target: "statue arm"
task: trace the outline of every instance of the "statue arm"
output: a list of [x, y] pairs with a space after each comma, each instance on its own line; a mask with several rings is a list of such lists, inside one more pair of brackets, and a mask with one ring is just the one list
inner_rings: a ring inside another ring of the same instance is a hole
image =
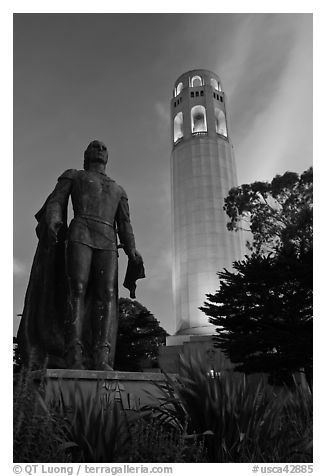
[[73, 170], [68, 170], [63, 174], [59, 177], [58, 182], [54, 190], [47, 201], [45, 215], [45, 220], [48, 227], [51, 237], [55, 242], [59, 230], [62, 226], [67, 220], [67, 209], [69, 197], [71, 190], [72, 186]]
[[130, 221], [130, 215], [129, 211], [128, 198], [126, 193], [122, 188], [122, 193], [118, 207], [116, 215], [116, 220], [117, 230], [119, 238], [124, 250], [129, 257], [134, 257], [136, 250], [135, 240], [133, 230]]

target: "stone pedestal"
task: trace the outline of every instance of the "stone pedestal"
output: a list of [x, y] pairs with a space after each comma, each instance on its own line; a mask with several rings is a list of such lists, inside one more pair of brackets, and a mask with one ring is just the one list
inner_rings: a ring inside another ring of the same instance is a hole
[[[44, 383], [45, 402], [58, 401], [62, 397], [66, 405], [73, 405], [79, 398], [87, 399], [90, 397], [100, 396], [108, 400], [114, 399], [119, 402], [124, 409], [131, 410], [136, 410], [145, 405], [154, 404], [158, 404], [157, 400], [162, 394], [158, 385], [166, 380], [165, 374], [154, 372], [126, 372], [104, 371], [80, 370], [58, 369], [47, 369], [44, 371], [34, 371], [33, 376], [35, 384]], [[171, 378], [176, 378], [172, 374]]]

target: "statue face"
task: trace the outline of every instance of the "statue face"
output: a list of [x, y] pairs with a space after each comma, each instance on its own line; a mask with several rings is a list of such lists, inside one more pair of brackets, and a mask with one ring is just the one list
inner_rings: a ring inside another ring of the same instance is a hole
[[106, 164], [108, 160], [108, 152], [106, 147], [104, 143], [100, 141], [96, 140], [90, 143], [87, 148], [85, 152], [85, 159], [87, 156], [87, 161], [88, 163], [95, 162], [99, 162], [105, 165], [107, 165]]

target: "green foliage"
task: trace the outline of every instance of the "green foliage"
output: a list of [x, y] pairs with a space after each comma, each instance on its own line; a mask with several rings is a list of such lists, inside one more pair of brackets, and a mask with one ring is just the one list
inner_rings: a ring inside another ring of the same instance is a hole
[[247, 247], [254, 253], [240, 261], [233, 263], [233, 271], [219, 271], [220, 287], [216, 294], [207, 294], [207, 300], [201, 309], [209, 318], [210, 322], [217, 326], [215, 343], [236, 366], [235, 369], [246, 373], [265, 372], [269, 374], [271, 383], [290, 383], [292, 372], [304, 371], [310, 386], [312, 386], [312, 319], [313, 315], [312, 292], [312, 218], [313, 178], [312, 167], [300, 175], [290, 172], [278, 175], [270, 182], [256, 182], [231, 189], [226, 199], [224, 208], [230, 218], [228, 230], [246, 229], [251, 232], [252, 240]]
[[[313, 401], [310, 389], [297, 385], [289, 391], [285, 387], [278, 396], [278, 400], [275, 405], [280, 407], [280, 401], [282, 406], [282, 411], [280, 419], [280, 427], [282, 431], [282, 439], [278, 447], [280, 458], [285, 454], [287, 461], [304, 462], [312, 462], [313, 446]], [[286, 451], [282, 446], [286, 441]]]
[[99, 383], [95, 396], [85, 396], [78, 385], [71, 388], [69, 396], [64, 398], [62, 392], [58, 410], [68, 423], [69, 433], [69, 438], [76, 446], [74, 453], [74, 461], [93, 463], [118, 462], [195, 462], [203, 458], [203, 447], [199, 444], [186, 441], [184, 436], [180, 431], [162, 426], [161, 423], [152, 418], [144, 418], [144, 411], [132, 411], [128, 408], [123, 408], [120, 402], [116, 400], [115, 390], [109, 390], [106, 395], [101, 395]]
[[144, 412], [122, 408], [121, 402], [116, 400], [116, 393], [113, 389], [103, 394], [99, 382], [96, 394], [86, 396], [78, 384], [63, 392], [61, 387], [59, 399], [49, 404], [45, 402], [33, 386], [33, 378], [31, 372], [22, 372], [16, 385], [14, 408], [14, 461], [27, 463], [50, 462], [83, 462], [87, 463], [138, 462], [195, 462], [204, 461], [203, 445], [196, 441], [191, 441], [178, 429], [162, 426], [160, 422], [152, 418], [144, 418]]
[[255, 254], [233, 264], [235, 272], [225, 271], [218, 273], [220, 280], [220, 289], [214, 294], [207, 295], [207, 300], [201, 310], [210, 318], [210, 322], [217, 326], [215, 341], [217, 345], [233, 363], [237, 364], [235, 369], [246, 373], [265, 372], [269, 374], [273, 382], [291, 382], [291, 373], [304, 370], [310, 384], [312, 377], [313, 342], [312, 273], [312, 252], [297, 257], [292, 255], [262, 256]]
[[169, 462], [174, 463], [206, 462], [204, 445], [202, 441], [191, 439], [183, 432], [176, 428], [167, 425], [163, 426], [161, 422], [154, 417], [149, 418], [139, 418], [131, 428], [131, 437], [130, 446], [125, 461], [136, 463], [152, 463], [156, 462], [163, 463]]
[[145, 362], [147, 367], [157, 367], [158, 350], [159, 346], [164, 345], [165, 341], [166, 332], [152, 314], [146, 308], [136, 301], [125, 298], [119, 298], [119, 324], [116, 355], [115, 362], [115, 369], [123, 371], [140, 371]]
[[81, 387], [77, 384], [71, 389], [68, 398], [64, 398], [62, 390], [60, 401], [57, 410], [68, 423], [69, 433], [69, 438], [76, 446], [74, 453], [79, 462], [96, 463], [115, 462], [123, 452], [127, 442], [130, 437], [125, 412], [114, 399], [115, 391], [109, 392], [108, 398], [101, 396], [99, 383], [95, 396], [90, 395], [86, 396], [82, 392]]
[[66, 423], [62, 417], [55, 412], [48, 408], [40, 393], [35, 387], [30, 371], [28, 369], [20, 372], [16, 377], [14, 385], [13, 414], [13, 461], [23, 463], [70, 462], [70, 456], [67, 450], [69, 448], [68, 429]]
[[182, 377], [177, 381], [169, 380], [164, 390], [165, 394], [153, 411], [158, 422], [180, 428], [188, 434], [201, 438], [204, 444], [209, 462], [312, 462], [312, 398], [309, 389], [296, 387], [295, 392], [285, 389], [276, 394], [262, 381], [258, 384], [249, 380], [245, 375], [223, 372], [212, 377], [207, 374], [204, 363], [198, 358], [182, 359]]
[[277, 174], [271, 182], [255, 182], [251, 184], [245, 184], [231, 189], [225, 201], [224, 209], [230, 218], [228, 225], [228, 230], [236, 230], [243, 229], [252, 233], [253, 241], [247, 244], [249, 249], [259, 254], [267, 252], [277, 253], [282, 250], [292, 250], [296, 255], [310, 251], [312, 244], [312, 223], [313, 173], [311, 167], [300, 175], [292, 172], [286, 172], [281, 176]]
[[167, 383], [162, 387], [163, 395], [156, 406], [132, 411], [122, 408], [115, 398], [115, 392], [110, 391], [103, 396], [98, 389], [95, 397], [85, 396], [78, 385], [55, 404], [47, 404], [34, 388], [31, 374], [22, 372], [15, 386], [14, 398], [14, 461], [19, 463], [74, 462], [108, 463], [113, 462], [302, 462], [312, 462], [312, 397], [309, 389], [297, 386], [291, 391], [285, 387], [275, 392], [262, 381], [258, 384], [239, 374], [226, 372], [212, 376], [207, 374], [204, 363], [197, 357], [188, 361], [182, 360], [182, 375], [177, 381], [167, 377]]

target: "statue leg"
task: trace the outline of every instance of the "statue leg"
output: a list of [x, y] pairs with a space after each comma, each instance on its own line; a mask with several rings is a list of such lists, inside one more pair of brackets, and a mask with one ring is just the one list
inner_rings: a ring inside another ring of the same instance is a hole
[[85, 309], [85, 295], [90, 272], [93, 250], [89, 247], [80, 243], [74, 242], [69, 242], [67, 249], [67, 272], [69, 284], [69, 306], [70, 310], [68, 318], [67, 328], [66, 360], [69, 368], [79, 369], [83, 369], [83, 355], [82, 334]]
[[113, 251], [94, 250], [92, 269], [92, 279], [94, 279], [94, 286], [95, 292], [93, 314], [93, 328], [94, 360], [95, 366], [97, 370], [113, 370], [115, 350], [118, 327], [118, 259], [117, 252]]

